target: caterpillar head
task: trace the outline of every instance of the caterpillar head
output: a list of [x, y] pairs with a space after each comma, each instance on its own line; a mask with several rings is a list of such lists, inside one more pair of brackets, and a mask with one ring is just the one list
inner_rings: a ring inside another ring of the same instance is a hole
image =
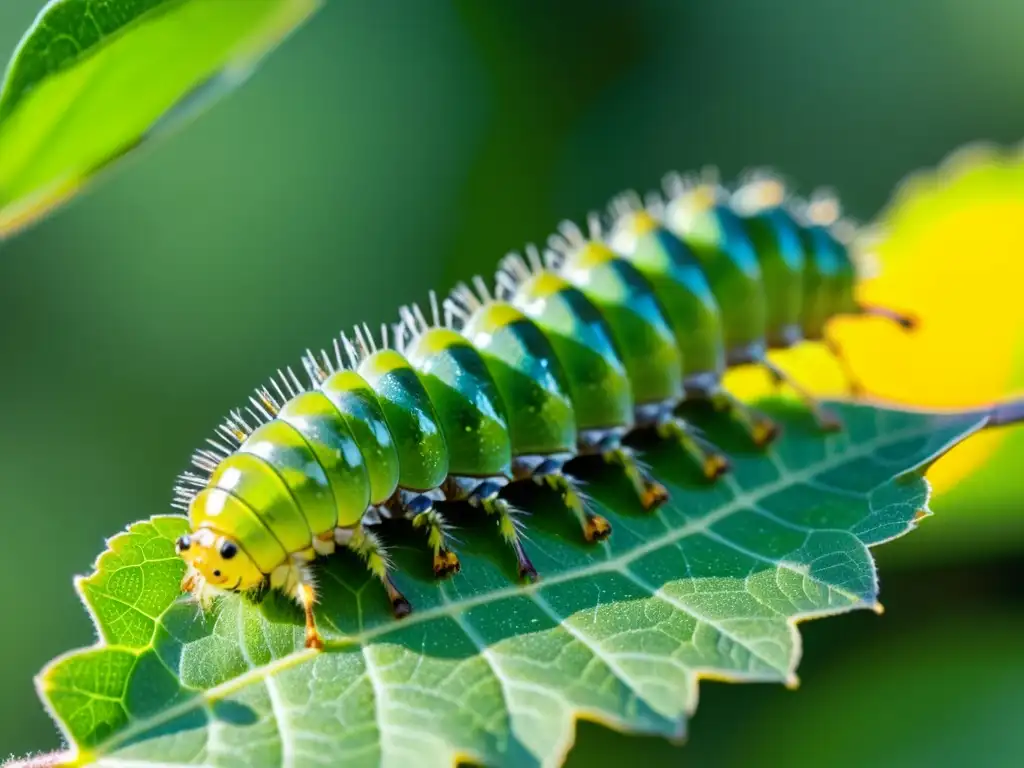
[[[190, 567], [190, 577], [194, 585], [190, 591], [198, 592], [203, 585], [219, 590], [234, 591], [246, 591], [257, 587], [264, 581], [264, 576], [251, 559], [233, 538], [205, 528], [182, 536], [176, 541], [176, 551]], [[201, 583], [196, 584], [196, 575]]]

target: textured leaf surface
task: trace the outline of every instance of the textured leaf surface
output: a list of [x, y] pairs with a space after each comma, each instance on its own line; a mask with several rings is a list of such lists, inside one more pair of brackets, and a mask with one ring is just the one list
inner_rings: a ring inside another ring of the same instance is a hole
[[167, 127], [170, 110], [191, 107], [239, 83], [251, 64], [315, 10], [320, 0], [62, 0], [50, 0], [22, 41], [9, 64], [0, 96], [0, 236], [38, 217], [73, 193], [97, 171], [132, 150], [159, 127]]
[[173, 539], [186, 528], [180, 517], [157, 517], [117, 536], [79, 587], [100, 631], [100, 645], [58, 659], [39, 676], [39, 688], [84, 762], [114, 765], [389, 765], [449, 766], [459, 758], [499, 765], [557, 765], [572, 744], [575, 718], [595, 719], [626, 730], [678, 737], [695, 706], [700, 678], [794, 683], [800, 647], [796, 621], [877, 605], [877, 580], [868, 548], [906, 532], [926, 511], [928, 489], [921, 472], [931, 461], [985, 423], [985, 415], [916, 413], [839, 404], [847, 431], [824, 438], [798, 412], [781, 411], [785, 436], [769, 455], [753, 453], [715, 423], [705, 426], [734, 456], [734, 473], [713, 487], [691, 480], [678, 450], [655, 445], [646, 456], [673, 493], [671, 502], [653, 515], [638, 511], [617, 474], [599, 473], [588, 488], [615, 526], [611, 540], [594, 548], [579, 544], [560, 507], [525, 491], [520, 503], [531, 508], [529, 551], [544, 578], [532, 586], [511, 583], [512, 564], [490, 531], [466, 518], [459, 532], [463, 573], [439, 585], [429, 578], [426, 552], [400, 533], [395, 541], [400, 583], [417, 611], [400, 623], [390, 618], [383, 594], [346, 554], [329, 558], [319, 572], [323, 599], [317, 616], [330, 647], [323, 654], [305, 651], [299, 612], [273, 594], [257, 606], [232, 597], [204, 618], [178, 595], [183, 567], [173, 552]]

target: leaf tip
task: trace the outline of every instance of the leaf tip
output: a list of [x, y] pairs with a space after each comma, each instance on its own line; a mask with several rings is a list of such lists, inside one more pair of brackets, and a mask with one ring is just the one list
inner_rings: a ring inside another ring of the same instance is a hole
[[885, 613], [885, 608], [881, 603], [876, 601], [871, 607], [871, 609], [876, 615], [880, 616]]
[[793, 691], [797, 690], [800, 686], [801, 682], [799, 677], [794, 673], [790, 673], [786, 678], [784, 682], [786, 689]]

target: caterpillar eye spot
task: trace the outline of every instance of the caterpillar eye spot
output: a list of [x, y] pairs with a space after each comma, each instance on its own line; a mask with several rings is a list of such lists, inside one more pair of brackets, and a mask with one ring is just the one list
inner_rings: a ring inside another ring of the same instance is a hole
[[213, 571], [213, 575], [216, 579], [221, 577], [221, 572], [219, 569]]
[[236, 545], [230, 542], [223, 542], [220, 548], [220, 554], [223, 559], [228, 560], [233, 558], [237, 553], [237, 549]]
[[183, 535], [177, 539], [176, 544], [176, 549], [178, 553], [186, 551], [190, 548], [191, 544], [190, 536], [186, 535]]

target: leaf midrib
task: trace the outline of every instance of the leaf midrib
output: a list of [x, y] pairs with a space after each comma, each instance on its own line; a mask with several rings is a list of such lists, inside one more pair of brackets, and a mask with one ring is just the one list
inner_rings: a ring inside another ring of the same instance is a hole
[[[328, 641], [326, 651], [367, 645], [376, 638], [404, 629], [411, 625], [447, 616], [451, 617], [473, 607], [509, 597], [531, 593], [541, 588], [606, 572], [622, 572], [624, 566], [641, 556], [660, 548], [706, 530], [716, 523], [749, 506], [755, 506], [767, 496], [826, 470], [839, 466], [889, 445], [923, 433], [926, 429], [918, 427], [880, 434], [871, 440], [853, 445], [849, 450], [796, 470], [780, 473], [780, 477], [751, 491], [743, 490], [728, 502], [712, 512], [658, 538], [616, 555], [580, 568], [564, 572], [532, 584], [510, 586], [455, 601], [447, 601], [436, 607], [412, 614], [399, 622], [386, 623], [354, 635], [344, 641]], [[197, 692], [197, 696], [130, 726], [94, 751], [84, 753], [77, 761], [106, 754], [138, 734], [169, 721], [198, 707], [204, 707], [252, 684], [316, 657], [321, 651], [306, 649], [290, 654], [266, 665], [257, 667], [215, 687]], [[601, 547], [607, 553], [608, 545], [604, 542]]]

